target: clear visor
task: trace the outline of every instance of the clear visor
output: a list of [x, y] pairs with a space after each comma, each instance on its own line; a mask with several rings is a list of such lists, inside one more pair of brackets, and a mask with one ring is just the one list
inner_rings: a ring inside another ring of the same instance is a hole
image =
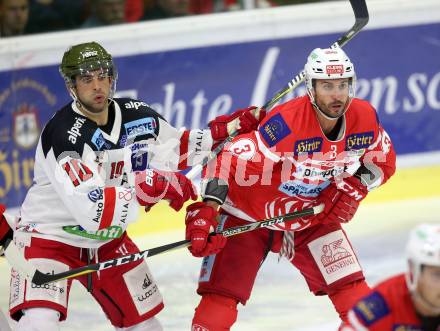
[[96, 72], [100, 72], [108, 76], [108, 77], [112, 77], [116, 78], [116, 69], [115, 69], [112, 61], [104, 60], [106, 61], [101, 61], [93, 61], [84, 63], [78, 66], [76, 69], [69, 71], [69, 76], [72, 78], [78, 76], [83, 77], [96, 75]]

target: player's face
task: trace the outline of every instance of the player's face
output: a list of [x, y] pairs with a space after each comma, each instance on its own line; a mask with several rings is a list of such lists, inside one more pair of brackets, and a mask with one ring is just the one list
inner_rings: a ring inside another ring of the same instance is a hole
[[349, 100], [349, 79], [333, 79], [331, 80], [316, 80], [315, 87], [315, 99], [316, 103], [321, 110], [328, 116], [334, 118], [341, 116], [344, 112], [347, 104]]
[[419, 278], [417, 290], [418, 290], [420, 296], [430, 305], [438, 310], [440, 309], [440, 267], [436, 266], [424, 266]]
[[98, 114], [107, 109], [108, 103], [108, 99], [110, 94], [112, 79], [106, 70], [96, 70], [80, 76], [76, 76], [76, 93], [79, 100], [84, 107], [90, 112]]

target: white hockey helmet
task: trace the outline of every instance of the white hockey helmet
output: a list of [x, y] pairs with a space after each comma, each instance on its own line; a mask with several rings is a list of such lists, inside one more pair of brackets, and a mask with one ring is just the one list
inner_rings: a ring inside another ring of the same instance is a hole
[[337, 119], [329, 117], [320, 110], [316, 103], [313, 91], [314, 89], [314, 79], [336, 79], [349, 78], [350, 82], [349, 91], [349, 102], [347, 105], [345, 110], [347, 110], [348, 106], [355, 94], [355, 88], [356, 78], [353, 64], [344, 51], [337, 45], [330, 48], [320, 49], [322, 48], [317, 48], [312, 51], [308, 57], [307, 62], [304, 68], [306, 89], [314, 107], [324, 115], [327, 119]]
[[408, 261], [409, 267], [406, 277], [408, 287], [410, 291], [414, 291], [416, 289], [419, 276], [420, 276], [421, 270], [424, 265], [435, 266], [440, 266], [440, 224], [421, 224], [414, 228], [410, 233], [410, 237], [406, 247], [406, 256]]

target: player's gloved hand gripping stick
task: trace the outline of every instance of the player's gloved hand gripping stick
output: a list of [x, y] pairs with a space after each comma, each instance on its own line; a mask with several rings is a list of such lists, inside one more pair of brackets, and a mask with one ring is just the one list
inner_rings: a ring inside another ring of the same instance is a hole
[[[42, 285], [46, 283], [58, 281], [63, 279], [74, 278], [83, 275], [102, 270], [133, 262], [142, 259], [170, 251], [178, 248], [189, 247], [191, 240], [183, 240], [177, 242], [141, 251], [137, 253], [127, 255], [117, 258], [69, 270], [64, 272], [52, 274], [47, 274], [40, 271], [33, 267], [32, 264], [25, 260], [23, 256], [18, 250], [16, 246], [9, 240], [5, 245], [5, 254], [8, 260], [13, 266], [26, 274], [32, 281], [35, 285]], [[304, 217], [318, 214], [323, 211], [324, 205], [319, 205], [314, 207], [291, 213], [281, 216], [267, 219], [223, 230], [219, 234], [228, 237], [255, 230], [261, 228], [266, 228], [274, 225]]]

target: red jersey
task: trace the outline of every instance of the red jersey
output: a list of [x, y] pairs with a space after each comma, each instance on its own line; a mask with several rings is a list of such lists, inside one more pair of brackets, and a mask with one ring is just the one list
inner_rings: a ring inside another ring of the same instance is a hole
[[357, 302], [351, 310], [348, 315], [349, 324], [344, 325], [339, 329], [342, 331], [383, 331], [389, 330], [410, 331], [422, 331], [423, 329], [419, 318], [416, 313], [411, 297], [411, 295], [407, 287], [404, 274], [400, 274], [389, 279], [381, 283], [373, 289], [371, 293]]
[[[303, 96], [278, 106], [261, 122], [258, 131], [237, 136], [230, 143], [226, 145], [215, 161], [209, 163], [205, 178], [221, 178], [229, 184], [228, 196], [222, 207], [226, 212], [245, 220], [254, 221], [281, 215], [302, 209], [315, 203], [320, 192], [336, 179], [354, 173], [362, 164], [376, 174], [375, 179], [367, 186], [370, 190], [384, 183], [395, 171], [395, 155], [390, 138], [380, 125], [374, 108], [366, 101], [354, 98], [342, 120], [341, 129], [335, 140], [329, 140], [322, 131], [315, 111], [308, 96]], [[299, 230], [310, 226], [310, 221], [301, 219], [286, 225], [280, 225], [275, 228], [279, 230]]]

